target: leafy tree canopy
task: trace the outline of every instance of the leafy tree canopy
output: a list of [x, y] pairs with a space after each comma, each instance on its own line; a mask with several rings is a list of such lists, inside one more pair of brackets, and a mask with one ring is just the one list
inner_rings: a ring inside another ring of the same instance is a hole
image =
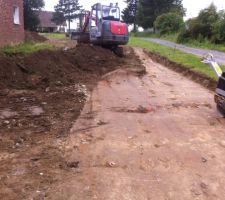
[[24, 0], [24, 24], [25, 30], [35, 31], [39, 23], [39, 19], [36, 13], [35, 14], [35, 10], [39, 10], [44, 7], [44, 0]]
[[184, 29], [185, 25], [182, 17], [179, 15], [175, 13], [169, 12], [171, 13], [166, 13], [161, 15], [157, 17], [156, 21], [154, 23], [155, 28], [159, 31], [161, 35], [165, 34], [169, 34], [179, 32], [183, 27]]
[[216, 6], [212, 3], [210, 6], [200, 11], [199, 15], [195, 18], [189, 19], [187, 22], [187, 29], [181, 32], [178, 38], [178, 42], [188, 41], [189, 39], [193, 39], [197, 40], [201, 42], [205, 40], [211, 41], [213, 43], [225, 43], [225, 11], [219, 11], [218, 13]]
[[136, 18], [137, 8], [138, 0], [126, 0], [127, 6], [122, 12], [122, 17], [123, 21], [127, 23], [128, 24], [133, 24], [134, 26], [133, 31], [136, 32]]
[[185, 10], [182, 3], [182, 0], [140, 0], [138, 6], [138, 10], [137, 15], [138, 25], [142, 26], [144, 29], [148, 28], [152, 28], [157, 17], [163, 13], [174, 12], [180, 15], [180, 16], [184, 16], [186, 11]]
[[81, 11], [82, 6], [79, 5], [79, 0], [59, 0], [58, 4], [55, 7], [55, 11], [58, 12], [63, 13], [64, 16], [67, 21], [68, 19], [69, 27], [69, 32], [70, 30], [70, 24], [72, 20], [78, 18], [79, 14], [80, 9]]

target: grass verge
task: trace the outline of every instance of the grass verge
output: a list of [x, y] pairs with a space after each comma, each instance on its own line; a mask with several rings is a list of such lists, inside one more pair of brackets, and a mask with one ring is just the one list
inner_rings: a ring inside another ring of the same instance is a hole
[[[201, 63], [201, 59], [198, 57], [191, 54], [184, 53], [180, 51], [173, 48], [164, 46], [162, 45], [147, 41], [145, 41], [139, 38], [131, 37], [130, 40], [129, 45], [133, 46], [134, 47], [138, 47], [143, 48], [150, 52], [158, 54], [166, 58], [170, 61], [174, 62], [181, 65], [190, 70], [204, 75], [214, 80], [217, 80], [218, 78], [208, 65]], [[222, 69], [225, 70], [225, 66], [222, 66]]]
[[50, 49], [51, 50], [55, 48], [54, 45], [49, 44], [45, 43], [34, 43], [28, 42], [30, 43], [23, 43], [16, 45], [11, 45], [0, 48], [0, 52], [4, 54], [9, 56], [12, 55], [18, 54], [22, 54], [26, 55], [27, 54], [31, 54], [40, 50], [46, 49]]
[[[191, 39], [187, 41], [189, 42], [183, 43], [183, 44], [190, 47], [197, 48], [207, 49], [211, 50], [215, 50], [223, 52], [225, 52], [225, 46], [222, 44], [214, 44], [208, 41], [209, 40], [205, 40], [201, 42], [200, 42], [196, 40]], [[158, 38], [168, 40], [173, 42], [177, 42], [177, 38], [179, 34], [179, 33], [163, 35], [157, 34], [159, 33], [145, 32], [140, 32], [136, 33], [132, 33], [131, 36], [138, 37], [145, 37]]]
[[225, 52], [225, 46], [221, 44], [216, 44], [210, 43], [210, 42], [206, 40], [202, 42], [200, 42], [196, 40], [189, 40], [189, 42], [187, 43], [183, 43], [186, 45], [190, 47], [200, 48], [212, 50], [216, 50], [218, 51]]
[[66, 37], [65, 33], [41, 33], [40, 35], [44, 36], [45, 37], [50, 39], [65, 40], [66, 38]]

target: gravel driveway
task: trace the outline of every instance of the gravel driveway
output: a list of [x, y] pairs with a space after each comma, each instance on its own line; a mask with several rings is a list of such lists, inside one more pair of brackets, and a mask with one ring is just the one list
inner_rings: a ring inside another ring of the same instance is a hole
[[220, 64], [225, 65], [225, 53], [213, 50], [211, 50], [196, 48], [188, 47], [184, 45], [178, 44], [174, 42], [169, 41], [155, 38], [144, 38], [144, 40], [145, 40], [157, 43], [163, 45], [178, 49], [184, 52], [192, 54], [197, 56], [202, 57], [206, 54], [210, 53], [214, 55], [216, 61]]

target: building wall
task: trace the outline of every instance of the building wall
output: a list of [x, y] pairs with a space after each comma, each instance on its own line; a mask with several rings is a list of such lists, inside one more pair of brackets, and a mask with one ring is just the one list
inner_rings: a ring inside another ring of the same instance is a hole
[[[25, 41], [24, 40], [25, 35], [24, 31], [24, 27], [23, 10], [23, 0], [0, 0], [0, 46], [4, 46], [4, 45], [17, 43]], [[19, 24], [15, 24], [14, 21], [14, 11], [15, 7], [19, 8]]]

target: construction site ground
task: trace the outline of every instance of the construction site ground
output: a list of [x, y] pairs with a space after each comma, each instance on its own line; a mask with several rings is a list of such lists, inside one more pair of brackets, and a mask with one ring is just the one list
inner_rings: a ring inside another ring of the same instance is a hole
[[178, 73], [153, 61], [143, 50], [125, 47], [125, 57], [119, 58], [110, 51], [102, 48], [85, 45], [80, 45], [75, 48], [53, 51], [41, 51], [29, 56], [15, 55], [11, 57], [0, 56], [0, 191], [0, 198], [6, 200], [23, 199], [32, 200], [46, 199], [55, 200], [192, 200], [224, 200], [225, 194], [225, 130], [225, 120], [216, 110], [213, 98], [214, 93], [201, 85]]

